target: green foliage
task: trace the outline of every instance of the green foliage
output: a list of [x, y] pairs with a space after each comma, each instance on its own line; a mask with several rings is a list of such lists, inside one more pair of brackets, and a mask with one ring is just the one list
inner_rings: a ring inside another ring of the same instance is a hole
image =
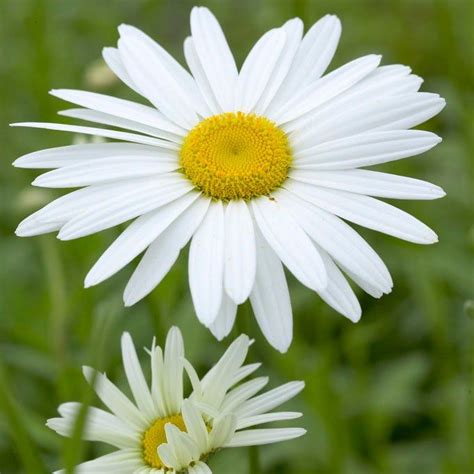
[[[256, 338], [251, 358], [262, 361], [274, 384], [296, 378], [306, 380], [307, 388], [290, 406], [305, 413], [302, 423], [309, 435], [297, 441], [266, 447], [251, 453], [250, 462], [259, 462], [261, 473], [394, 474], [465, 474], [473, 471], [472, 447], [474, 443], [473, 404], [473, 264], [474, 230], [472, 218], [473, 109], [472, 4], [471, 0], [346, 0], [240, 1], [204, 0], [221, 19], [239, 62], [262, 32], [298, 14], [308, 26], [325, 13], [337, 13], [343, 21], [343, 36], [334, 66], [371, 51], [384, 54], [384, 63], [405, 63], [426, 80], [424, 90], [441, 93], [447, 99], [448, 107], [424, 127], [441, 135], [445, 142], [423, 156], [386, 165], [379, 168], [432, 181], [446, 189], [448, 196], [439, 202], [400, 202], [400, 207], [415, 214], [438, 232], [441, 243], [426, 248], [371, 232], [361, 231], [387, 262], [395, 282], [394, 292], [378, 301], [359, 293], [365, 315], [356, 326], [337, 315], [314, 294], [291, 281], [295, 328], [294, 342], [287, 355], [277, 354], [262, 338], [247, 306], [238, 315], [238, 327]], [[98, 287], [84, 290], [82, 283], [88, 269], [118, 233], [119, 228], [72, 242], [57, 242], [52, 235], [19, 240], [13, 233], [18, 222], [57, 194], [28, 186], [36, 173], [12, 168], [9, 163], [26, 152], [70, 143], [70, 137], [54, 132], [8, 129], [8, 122], [31, 120], [52, 121], [63, 104], [48, 96], [47, 90], [60, 87], [90, 89], [123, 96], [133, 96], [121, 84], [97, 79], [101, 47], [116, 43], [116, 26], [123, 22], [138, 25], [182, 60], [182, 41], [189, 32], [190, 1], [128, 0], [102, 1], [6, 0], [0, 1], [0, 139], [1, 147], [0, 226], [0, 469], [3, 474], [48, 472], [106, 452], [104, 446], [61, 439], [44, 426], [46, 419], [55, 416], [57, 404], [75, 399], [97, 404], [81, 374], [81, 365], [96, 365], [123, 388], [125, 384], [120, 362], [119, 340], [122, 330], [130, 331], [139, 347], [150, 344], [153, 332], [162, 343], [167, 328], [176, 323], [184, 330], [188, 354], [200, 370], [206, 370], [224, 349], [195, 319], [186, 282], [186, 263], [184, 255], [160, 287], [144, 301], [129, 309], [122, 308], [121, 295], [131, 267]], [[230, 450], [219, 453], [212, 461], [214, 472], [248, 473], [249, 459], [245, 450]]]

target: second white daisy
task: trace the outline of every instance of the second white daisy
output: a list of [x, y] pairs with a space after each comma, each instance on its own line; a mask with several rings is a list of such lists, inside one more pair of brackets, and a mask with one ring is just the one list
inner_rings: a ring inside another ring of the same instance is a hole
[[355, 60], [322, 77], [336, 50], [341, 30], [339, 19], [326, 15], [303, 36], [303, 23], [296, 18], [264, 34], [252, 49], [239, 72], [219, 24], [207, 8], [194, 8], [191, 15], [191, 35], [183, 45], [191, 75], [152, 39], [134, 27], [122, 25], [117, 49], [105, 48], [104, 60], [122, 81], [151, 103], [152, 107], [99, 94], [75, 90], [54, 90], [51, 94], [85, 108], [63, 111], [62, 115], [127, 130], [123, 131], [60, 124], [26, 123], [17, 125], [92, 134], [124, 142], [71, 146], [41, 151], [19, 158], [14, 165], [27, 168], [57, 168], [37, 178], [33, 184], [53, 188], [85, 187], [54, 201], [22, 222], [16, 234], [26, 236], [58, 231], [60, 240], [76, 239], [135, 219], [104, 253], [86, 277], [85, 286], [98, 285], [144, 253], [124, 292], [125, 305], [132, 305], [149, 293], [167, 274], [184, 246], [190, 241], [189, 284], [197, 316], [219, 339], [230, 333], [238, 306], [249, 298], [259, 324], [271, 345], [285, 352], [292, 339], [292, 311], [283, 265], [300, 281], [340, 313], [357, 322], [362, 310], [343, 272], [368, 293], [377, 298], [391, 291], [392, 281], [387, 268], [375, 252], [345, 220], [416, 243], [427, 244], [437, 241], [435, 233], [415, 218], [375, 197], [406, 199], [434, 199], [445, 195], [439, 187], [422, 181], [359, 168], [420, 154], [436, 145], [441, 139], [428, 131], [409, 130], [438, 113], [446, 103], [438, 95], [418, 92], [422, 80], [402, 65], [380, 66], [381, 56], [369, 55]]
[[[301, 417], [301, 412], [270, 412], [275, 408], [293, 397], [303, 389], [304, 382], [291, 382], [257, 396], [268, 383], [267, 376], [241, 382], [259, 368], [260, 364], [244, 365], [249, 345], [249, 338], [243, 335], [236, 339], [214, 367], [201, 380], [184, 355], [184, 346], [180, 331], [173, 327], [168, 335], [164, 351], [154, 343], [150, 351], [152, 380], [148, 386], [130, 336], [127, 332], [122, 336], [122, 350], [123, 364], [134, 402], [128, 399], [106, 376], [86, 367], [83, 372], [89, 382], [94, 382], [94, 390], [111, 412], [96, 408], [88, 408], [83, 439], [102, 442], [116, 447], [115, 452], [81, 464], [76, 469], [77, 473], [152, 474], [176, 473], [203, 474], [212, 472], [205, 462], [212, 453], [223, 448], [269, 444], [302, 436], [306, 430], [299, 428], [272, 428], [248, 429], [257, 425]], [[72, 435], [81, 404], [72, 402], [59, 406], [60, 417], [48, 420], [47, 425], [62, 436]], [[183, 397], [183, 374], [186, 370], [194, 389], [188, 400]]]

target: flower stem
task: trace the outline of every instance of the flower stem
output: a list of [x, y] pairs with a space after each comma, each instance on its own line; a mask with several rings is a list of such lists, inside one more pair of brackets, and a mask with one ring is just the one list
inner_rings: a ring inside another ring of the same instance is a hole
[[261, 474], [260, 463], [260, 458], [258, 448], [257, 446], [250, 446], [249, 449], [249, 474]]

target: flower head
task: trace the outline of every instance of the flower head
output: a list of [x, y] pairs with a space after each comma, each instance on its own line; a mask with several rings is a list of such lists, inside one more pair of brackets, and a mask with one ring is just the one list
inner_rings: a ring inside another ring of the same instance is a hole
[[220, 25], [209, 10], [199, 6], [191, 12], [191, 35], [183, 42], [189, 73], [157, 43], [135, 27], [122, 25], [117, 48], [104, 48], [103, 56], [109, 67], [124, 83], [152, 104], [145, 105], [100, 94], [76, 90], [53, 90], [52, 95], [83, 107], [62, 111], [62, 115], [115, 128], [97, 128], [63, 124], [27, 123], [17, 125], [84, 133], [119, 141], [112, 143], [76, 145], [40, 151], [19, 158], [14, 165], [27, 168], [54, 168], [36, 179], [33, 185], [54, 188], [83, 187], [58, 199], [24, 220], [17, 229], [17, 235], [28, 236], [57, 231], [60, 240], [76, 239], [135, 219], [102, 255], [86, 277], [85, 286], [96, 285], [116, 273], [144, 251], [143, 256], [124, 291], [125, 305], [133, 305], [159, 284], [190, 240], [189, 284], [197, 317], [220, 339], [230, 333], [238, 306], [249, 298], [260, 327], [270, 343], [281, 351], [286, 351], [292, 339], [292, 311], [283, 265], [303, 284], [318, 293], [324, 301], [352, 321], [360, 320], [361, 308], [346, 276], [375, 298], [391, 291], [392, 279], [384, 263], [364, 239], [345, 220], [416, 243], [429, 244], [438, 240], [434, 232], [414, 217], [376, 198], [433, 199], [444, 196], [442, 189], [430, 183], [362, 168], [419, 154], [435, 146], [441, 139], [429, 131], [409, 130], [438, 113], [446, 102], [436, 94], [419, 92], [422, 80], [403, 65], [380, 66], [380, 55], [363, 56], [323, 76], [338, 45], [341, 29], [338, 18], [329, 14], [320, 20], [303, 36], [303, 23], [298, 17], [264, 34], [251, 50], [239, 72]]
[[[177, 473], [202, 474], [211, 472], [205, 461], [216, 451], [223, 448], [267, 444], [296, 438], [304, 434], [306, 430], [299, 428], [268, 428], [248, 429], [257, 425], [301, 417], [301, 412], [270, 412], [275, 408], [299, 393], [304, 386], [303, 382], [291, 382], [257, 396], [268, 383], [267, 376], [245, 381], [261, 364], [244, 364], [250, 342], [247, 336], [243, 335], [236, 339], [213, 368], [201, 379], [185, 357], [182, 337], [178, 328], [172, 328], [168, 334], [164, 351], [154, 343], [149, 351], [151, 362], [151, 385], [147, 383], [130, 335], [126, 332], [122, 337], [122, 351], [123, 363], [133, 401], [124, 394], [104, 375], [86, 367], [84, 373], [87, 380], [94, 383], [94, 390], [110, 411], [94, 408], [88, 408], [83, 439], [103, 442], [116, 447], [117, 451], [79, 465], [76, 472], [117, 472], [141, 474]], [[64, 436], [72, 435], [81, 404], [70, 402], [59, 406], [60, 417], [48, 420], [47, 426]], [[186, 399], [183, 390], [183, 372], [188, 373], [193, 392]]]

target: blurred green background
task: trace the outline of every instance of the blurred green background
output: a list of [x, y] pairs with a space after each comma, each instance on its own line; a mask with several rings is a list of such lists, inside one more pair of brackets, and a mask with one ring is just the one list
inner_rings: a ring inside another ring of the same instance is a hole
[[[473, 473], [473, 340], [474, 336], [472, 183], [473, 143], [473, 2], [469, 0], [409, 1], [358, 0], [230, 1], [202, 1], [218, 15], [239, 63], [260, 34], [294, 16], [303, 17], [307, 27], [327, 12], [339, 15], [343, 23], [343, 36], [332, 68], [358, 56], [374, 52], [384, 54], [384, 63], [405, 63], [425, 79], [423, 90], [440, 93], [448, 100], [446, 109], [423, 127], [443, 136], [443, 143], [423, 156], [386, 165], [383, 169], [435, 182], [449, 193], [442, 201], [401, 202], [400, 207], [415, 214], [438, 232], [441, 243], [427, 247], [406, 243], [387, 236], [360, 230], [389, 265], [395, 282], [394, 292], [378, 301], [359, 293], [364, 315], [356, 326], [326, 307], [316, 295], [291, 280], [295, 327], [295, 339], [287, 355], [280, 355], [264, 341], [247, 306], [238, 314], [238, 328], [256, 338], [250, 358], [262, 361], [273, 385], [295, 378], [307, 381], [304, 393], [285, 407], [305, 412], [301, 424], [309, 430], [306, 438], [250, 452], [252, 458], [259, 457], [260, 473], [395, 474]], [[119, 339], [122, 330], [130, 330], [138, 347], [149, 346], [153, 332], [161, 343], [171, 324], [178, 324], [184, 332], [189, 357], [203, 373], [229, 343], [220, 344], [195, 320], [187, 284], [185, 254], [160, 287], [132, 309], [123, 309], [120, 295], [133, 268], [129, 267], [99, 287], [84, 290], [82, 284], [87, 271], [121, 229], [115, 229], [72, 242], [58, 242], [52, 234], [28, 239], [15, 238], [13, 231], [20, 220], [53, 198], [56, 193], [28, 186], [37, 173], [9, 166], [16, 157], [34, 150], [69, 144], [72, 137], [63, 133], [7, 128], [9, 122], [33, 120], [54, 122], [56, 111], [66, 106], [46, 93], [52, 88], [82, 88], [124, 97], [134, 96], [104, 71], [100, 56], [102, 46], [116, 44], [119, 23], [138, 25], [182, 61], [182, 42], [189, 33], [190, 1], [128, 0], [0, 0], [0, 141], [1, 145], [0, 204], [0, 473], [5, 474], [28, 473], [39, 474], [104, 453], [106, 448], [88, 442], [79, 447], [50, 432], [43, 424], [63, 401], [85, 399], [97, 404], [81, 375], [81, 364], [96, 365], [121, 386], [125, 386], [120, 362]], [[248, 451], [240, 449], [221, 452], [210, 461], [216, 473], [248, 474]]]

